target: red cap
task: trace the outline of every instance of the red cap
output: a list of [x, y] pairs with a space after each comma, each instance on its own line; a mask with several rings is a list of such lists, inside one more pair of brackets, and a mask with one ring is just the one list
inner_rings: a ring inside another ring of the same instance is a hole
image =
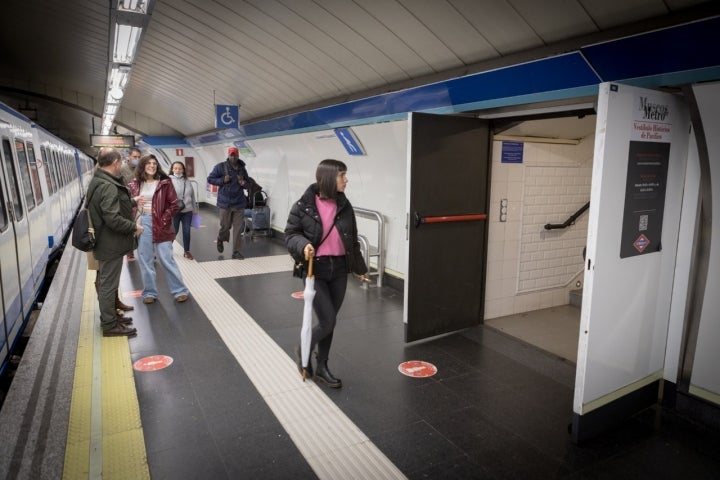
[[228, 150], [228, 155], [235, 154], [239, 154], [238, 148], [234, 147], [230, 147]]

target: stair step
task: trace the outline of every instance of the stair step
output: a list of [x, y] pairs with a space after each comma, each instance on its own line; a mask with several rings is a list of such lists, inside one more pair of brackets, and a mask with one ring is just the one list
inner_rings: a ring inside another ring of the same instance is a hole
[[577, 289], [575, 290], [571, 290], [569, 293], [569, 303], [579, 308], [582, 306], [582, 300], [583, 290], [581, 289]]

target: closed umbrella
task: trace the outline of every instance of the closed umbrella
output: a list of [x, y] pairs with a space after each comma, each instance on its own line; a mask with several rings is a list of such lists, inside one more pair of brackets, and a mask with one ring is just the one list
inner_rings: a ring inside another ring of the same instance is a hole
[[313, 303], [315, 295], [313, 268], [313, 257], [309, 257], [308, 273], [305, 282], [305, 288], [303, 293], [304, 297], [304, 302], [303, 321], [301, 331], [301, 352], [302, 374], [303, 382], [306, 379], [308, 371], [307, 367], [309, 363], [312, 337]]

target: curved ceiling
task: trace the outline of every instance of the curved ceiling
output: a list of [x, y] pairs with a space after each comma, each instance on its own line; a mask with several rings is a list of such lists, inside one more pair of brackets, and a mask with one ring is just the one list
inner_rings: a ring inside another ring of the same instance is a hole
[[[152, 14], [137, 55], [116, 123], [118, 133], [154, 136], [173, 135], [184, 137], [214, 130], [214, 104], [241, 104], [241, 123], [252, 122], [445, 79], [569, 51], [580, 42], [599, 41], [679, 23], [717, 13], [717, 2], [690, 0], [178, 0], [151, 0]], [[4, 0], [0, 20], [0, 99], [14, 108], [18, 108], [54, 134], [90, 153], [89, 133], [99, 133], [108, 71], [111, 1]]]

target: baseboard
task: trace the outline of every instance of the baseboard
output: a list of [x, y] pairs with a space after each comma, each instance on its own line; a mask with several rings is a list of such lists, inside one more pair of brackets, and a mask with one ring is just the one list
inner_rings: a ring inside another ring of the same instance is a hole
[[574, 412], [571, 429], [572, 441], [577, 444], [581, 444], [586, 441], [618, 427], [629, 417], [657, 403], [660, 380], [656, 380], [626, 395], [593, 410], [587, 414], [581, 415]]

